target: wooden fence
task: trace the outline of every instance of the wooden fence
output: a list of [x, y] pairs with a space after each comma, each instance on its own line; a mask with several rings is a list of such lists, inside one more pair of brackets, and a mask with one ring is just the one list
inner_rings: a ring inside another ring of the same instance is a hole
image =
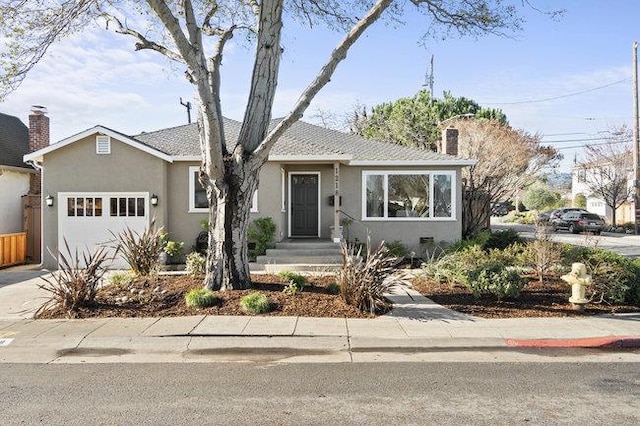
[[0, 235], [0, 267], [5, 267], [13, 265], [22, 264], [26, 263], [27, 241], [27, 232], [22, 232], [18, 233]]

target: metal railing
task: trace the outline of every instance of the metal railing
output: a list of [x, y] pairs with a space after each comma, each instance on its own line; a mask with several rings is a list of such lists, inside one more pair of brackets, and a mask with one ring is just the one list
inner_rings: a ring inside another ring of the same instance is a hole
[[[342, 210], [339, 210], [340, 213], [351, 221], [346, 227], [347, 228], [352, 224], [356, 224], [360, 226], [365, 229], [366, 236], [371, 236], [371, 230], [368, 226], [364, 225], [361, 221], [355, 218]], [[345, 227], [343, 224], [343, 231]], [[341, 219], [341, 223], [342, 225], [342, 221]]]

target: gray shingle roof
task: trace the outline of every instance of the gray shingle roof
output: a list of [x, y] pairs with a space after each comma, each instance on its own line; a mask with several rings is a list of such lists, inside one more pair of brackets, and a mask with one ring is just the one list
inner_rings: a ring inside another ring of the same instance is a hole
[[[307, 155], [320, 156], [347, 156], [356, 161], [448, 161], [455, 160], [455, 157], [415, 148], [402, 146], [388, 142], [366, 139], [362, 137], [337, 131], [298, 121], [276, 142], [270, 154], [274, 156], [303, 156]], [[200, 155], [200, 149], [196, 123], [140, 134], [133, 137], [135, 139], [170, 155], [179, 156], [195, 156]], [[225, 118], [224, 122], [226, 138], [229, 143], [236, 141], [240, 132], [241, 122]], [[271, 124], [274, 125], [280, 120], [274, 119]]]
[[29, 167], [23, 161], [23, 157], [28, 151], [28, 128], [23, 124], [19, 118], [5, 114], [0, 113], [0, 165], [25, 168]]

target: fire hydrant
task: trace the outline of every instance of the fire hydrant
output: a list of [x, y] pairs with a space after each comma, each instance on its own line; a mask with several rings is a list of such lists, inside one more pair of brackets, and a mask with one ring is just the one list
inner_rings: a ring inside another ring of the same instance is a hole
[[584, 310], [584, 305], [589, 302], [585, 294], [587, 286], [591, 285], [592, 280], [591, 276], [586, 274], [586, 266], [582, 263], [573, 263], [571, 272], [565, 275], [561, 276], [561, 279], [565, 281], [572, 286], [572, 294], [569, 300], [574, 310], [580, 311]]

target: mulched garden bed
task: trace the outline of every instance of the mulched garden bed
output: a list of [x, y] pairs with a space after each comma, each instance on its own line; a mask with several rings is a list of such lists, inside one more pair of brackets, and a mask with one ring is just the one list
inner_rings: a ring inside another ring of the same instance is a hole
[[[214, 307], [202, 309], [188, 308], [185, 302], [185, 295], [190, 289], [202, 287], [202, 278], [195, 278], [184, 275], [172, 275], [140, 280], [126, 286], [108, 285], [98, 291], [95, 305], [78, 310], [76, 318], [123, 317], [156, 317], [202, 315], [250, 315], [240, 307], [240, 299], [251, 292], [258, 291], [269, 297], [273, 310], [263, 315], [274, 316], [303, 316], [314, 317], [367, 318], [372, 316], [364, 314], [354, 307], [347, 305], [339, 295], [330, 294], [326, 286], [335, 281], [335, 277], [327, 276], [308, 277], [308, 286], [301, 292], [290, 294], [283, 292], [285, 286], [280, 277], [273, 275], [252, 275], [253, 288], [249, 290], [214, 292], [219, 301]], [[38, 318], [66, 318], [66, 312], [59, 310], [43, 312]], [[127, 298], [123, 303], [122, 298]]]
[[426, 278], [416, 278], [412, 283], [415, 289], [435, 302], [453, 310], [475, 316], [486, 318], [550, 317], [578, 316], [632, 312], [640, 312], [640, 306], [630, 305], [587, 304], [583, 312], [574, 311], [568, 300], [571, 295], [571, 287], [563, 281], [555, 279], [541, 283], [537, 280], [529, 280], [518, 299], [500, 301], [494, 298], [484, 296], [479, 299], [475, 299], [470, 290], [463, 286], [452, 286], [435, 282]]

